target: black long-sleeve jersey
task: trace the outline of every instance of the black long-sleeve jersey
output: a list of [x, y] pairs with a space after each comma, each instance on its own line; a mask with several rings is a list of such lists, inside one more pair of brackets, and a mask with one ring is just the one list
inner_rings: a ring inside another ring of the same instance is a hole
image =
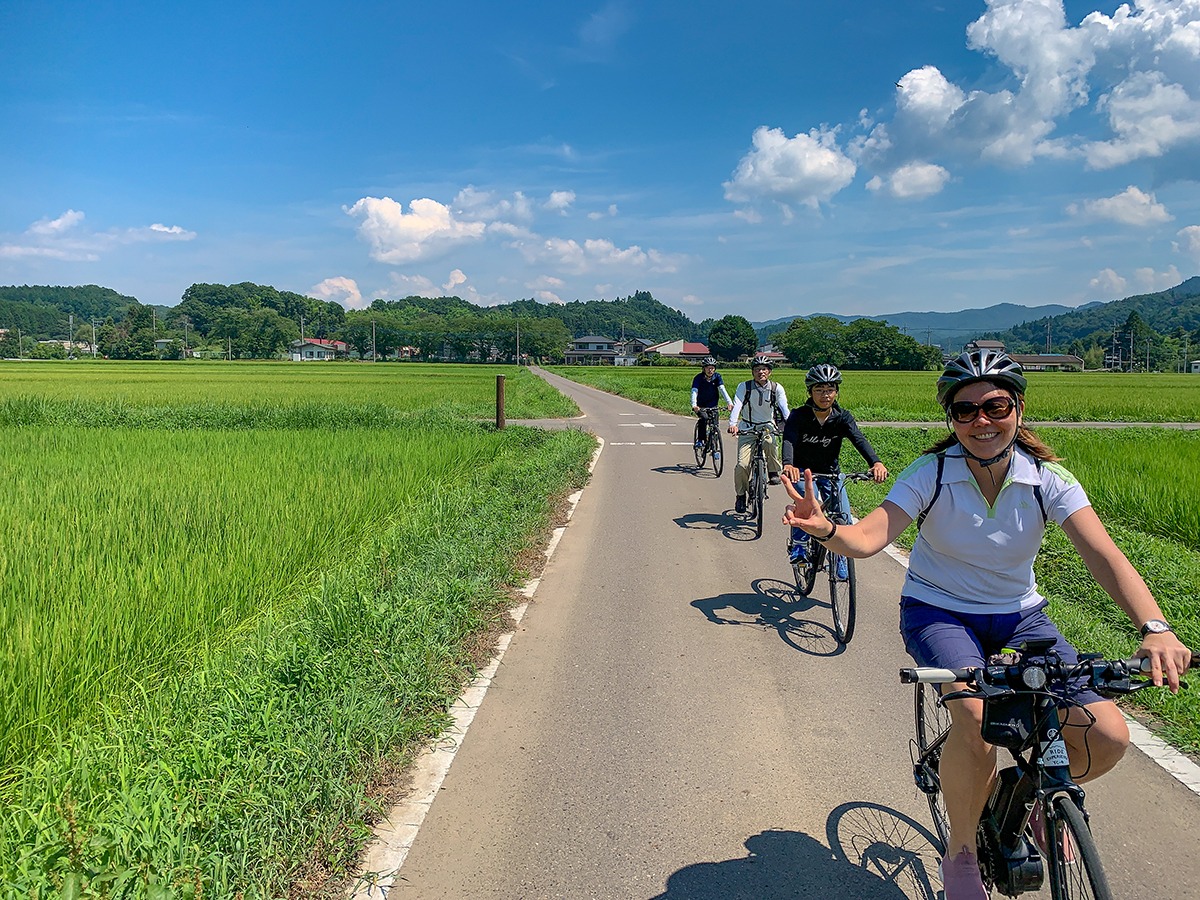
[[860, 430], [853, 416], [835, 403], [824, 424], [818, 422], [811, 401], [792, 410], [784, 425], [782, 463], [801, 469], [807, 468], [819, 473], [840, 473], [839, 458], [843, 439], [849, 439], [870, 467], [880, 460], [873, 447]]

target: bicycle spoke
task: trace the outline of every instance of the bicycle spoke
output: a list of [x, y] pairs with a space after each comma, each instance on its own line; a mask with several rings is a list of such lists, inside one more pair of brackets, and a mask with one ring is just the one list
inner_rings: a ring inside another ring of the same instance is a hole
[[1061, 795], [1054, 798], [1052, 813], [1046, 819], [1047, 866], [1049, 870], [1052, 896], [1058, 900], [1085, 900], [1090, 897], [1096, 900], [1111, 900], [1112, 895], [1102, 868], [1098, 851], [1082, 813], [1069, 797]]

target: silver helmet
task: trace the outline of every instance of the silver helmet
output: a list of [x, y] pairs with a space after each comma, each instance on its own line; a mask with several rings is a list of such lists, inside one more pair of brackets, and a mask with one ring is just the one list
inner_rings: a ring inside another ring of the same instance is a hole
[[988, 348], [966, 351], [947, 364], [937, 383], [937, 398], [943, 408], [948, 408], [958, 390], [965, 385], [980, 381], [987, 381], [1012, 391], [1019, 396], [1025, 395], [1027, 386], [1022, 367], [1002, 351]]
[[807, 389], [811, 389], [814, 385], [823, 383], [836, 384], [840, 384], [842, 380], [840, 372], [836, 367], [830, 364], [818, 364], [809, 369], [805, 378], [805, 384]]

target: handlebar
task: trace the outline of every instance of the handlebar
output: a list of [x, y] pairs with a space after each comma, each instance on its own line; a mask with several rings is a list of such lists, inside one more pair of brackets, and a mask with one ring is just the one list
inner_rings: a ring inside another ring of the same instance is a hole
[[813, 472], [812, 476], [814, 480], [820, 478], [831, 479], [840, 478], [847, 482], [859, 482], [874, 481], [874, 476], [869, 472], [837, 473], [817, 473]]
[[[933, 667], [902, 668], [899, 672], [900, 682], [907, 684], [917, 683], [940, 684], [965, 682], [977, 689], [987, 686], [1029, 691], [1041, 691], [1049, 681], [1085, 676], [1092, 687], [1115, 693], [1131, 693], [1150, 682], [1131, 683], [1130, 676], [1147, 674], [1152, 669], [1149, 658], [1134, 657], [1126, 659], [1110, 660], [1084, 655], [1076, 665], [1067, 664], [1056, 657], [1024, 657], [1015, 664], [953, 669]], [[1189, 668], [1200, 668], [1200, 653], [1193, 653]], [[1027, 672], [1041, 673], [1030, 676]]]

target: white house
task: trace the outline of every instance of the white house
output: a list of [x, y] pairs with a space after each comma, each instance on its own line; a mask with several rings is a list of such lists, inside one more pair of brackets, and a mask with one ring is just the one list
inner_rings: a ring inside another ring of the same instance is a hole
[[347, 346], [346, 342], [310, 338], [308, 339], [292, 341], [290, 345], [290, 360], [295, 361], [333, 360], [347, 352]]

